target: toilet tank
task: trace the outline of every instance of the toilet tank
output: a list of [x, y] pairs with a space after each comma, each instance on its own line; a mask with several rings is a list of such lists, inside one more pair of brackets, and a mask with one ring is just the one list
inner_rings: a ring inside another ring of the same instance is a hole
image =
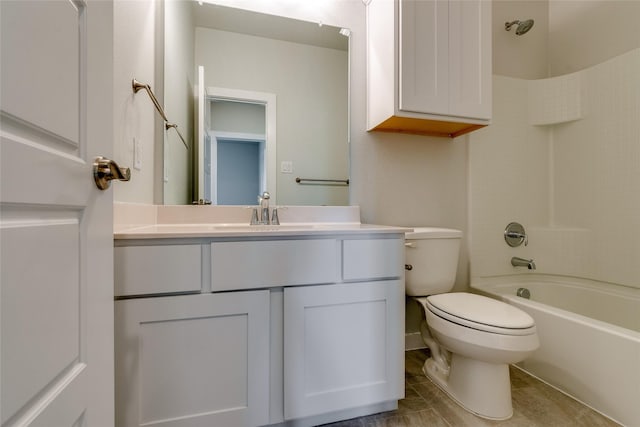
[[415, 231], [406, 233], [405, 252], [405, 263], [411, 266], [406, 272], [405, 276], [406, 286], [406, 294], [412, 296], [424, 296], [450, 292], [454, 286], [458, 262], [462, 232], [454, 229], [427, 227], [413, 227]]

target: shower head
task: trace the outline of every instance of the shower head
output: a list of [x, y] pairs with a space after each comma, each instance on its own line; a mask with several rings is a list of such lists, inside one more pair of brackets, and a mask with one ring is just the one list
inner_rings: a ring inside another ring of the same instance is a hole
[[534, 23], [534, 19], [527, 19], [529, 20], [521, 21], [517, 20], [510, 22], [505, 22], [505, 30], [509, 32], [513, 25], [517, 25], [516, 32], [515, 30], [516, 35], [522, 35], [529, 31], [533, 27]]

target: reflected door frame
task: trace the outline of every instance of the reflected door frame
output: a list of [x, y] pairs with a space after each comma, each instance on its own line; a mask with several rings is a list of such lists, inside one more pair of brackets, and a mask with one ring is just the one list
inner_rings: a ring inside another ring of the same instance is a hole
[[259, 145], [259, 170], [258, 174], [259, 184], [259, 192], [256, 196], [268, 190], [267, 181], [267, 170], [269, 166], [267, 165], [266, 138], [264, 134], [237, 133], [235, 132], [222, 132], [211, 129], [209, 131], [210, 136], [206, 141], [207, 145], [205, 151], [204, 173], [205, 177], [205, 198], [211, 200], [214, 205], [218, 205], [218, 187], [219, 185], [218, 172], [211, 170], [211, 165], [218, 165], [218, 144], [220, 140], [236, 142], [257, 142]]
[[200, 172], [205, 170], [205, 147], [208, 139], [213, 139], [210, 130], [210, 118], [208, 108], [209, 101], [213, 99], [240, 102], [263, 104], [265, 108], [265, 146], [266, 168], [264, 184], [265, 191], [269, 191], [272, 203], [277, 204], [277, 194], [276, 181], [277, 173], [276, 156], [277, 150], [276, 115], [277, 108], [276, 95], [272, 93], [243, 90], [239, 89], [205, 86], [205, 71], [203, 66], [198, 66], [199, 89], [198, 94], [198, 147], [196, 175], [198, 199], [205, 199], [205, 176]]

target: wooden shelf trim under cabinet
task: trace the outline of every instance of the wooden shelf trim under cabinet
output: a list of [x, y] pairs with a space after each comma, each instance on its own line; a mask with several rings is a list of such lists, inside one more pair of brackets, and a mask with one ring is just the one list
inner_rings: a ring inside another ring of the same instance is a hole
[[429, 136], [455, 138], [486, 126], [487, 125], [458, 122], [449, 122], [434, 120], [411, 118], [406, 117], [392, 116], [375, 127], [370, 130], [373, 131], [412, 134]]

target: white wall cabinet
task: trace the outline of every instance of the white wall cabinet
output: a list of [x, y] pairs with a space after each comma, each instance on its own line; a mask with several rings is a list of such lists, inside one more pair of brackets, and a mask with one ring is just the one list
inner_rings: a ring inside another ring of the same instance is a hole
[[491, 2], [486, 0], [373, 0], [367, 7], [367, 54], [368, 130], [399, 132], [452, 137], [458, 136], [488, 125], [491, 118], [491, 83], [492, 79], [491, 32]]
[[[296, 237], [261, 239], [184, 239], [172, 246], [166, 238], [157, 242], [118, 241], [115, 248], [117, 291], [115, 332], [116, 340], [116, 424], [122, 427], [144, 426], [183, 427], [288, 425], [311, 426], [391, 409], [404, 394], [404, 241], [402, 233], [383, 236], [371, 234], [367, 236]], [[171, 274], [150, 274], [154, 259], [161, 271], [183, 271], [188, 284]], [[195, 292], [188, 295], [167, 295], [172, 289], [176, 292]]]

